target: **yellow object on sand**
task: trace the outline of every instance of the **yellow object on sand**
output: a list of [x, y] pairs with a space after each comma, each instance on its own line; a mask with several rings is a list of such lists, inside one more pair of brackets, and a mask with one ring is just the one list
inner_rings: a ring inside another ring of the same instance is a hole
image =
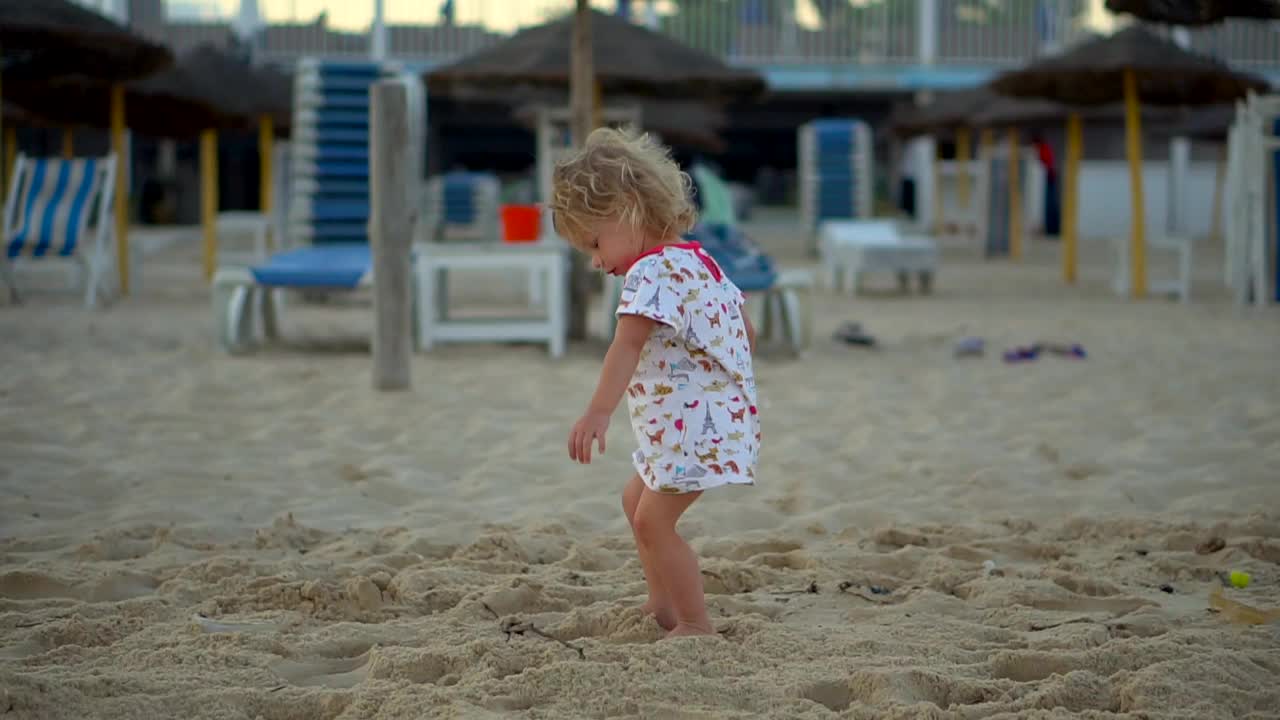
[[1229, 575], [1229, 579], [1232, 585], [1242, 589], [1247, 587], [1251, 581], [1251, 577], [1249, 573], [1241, 571], [1231, 571]]
[[1257, 608], [1225, 597], [1221, 587], [1214, 586], [1209, 592], [1209, 606], [1217, 610], [1226, 618], [1236, 623], [1259, 625], [1271, 623], [1280, 620], [1280, 609], [1273, 608], [1267, 609]]

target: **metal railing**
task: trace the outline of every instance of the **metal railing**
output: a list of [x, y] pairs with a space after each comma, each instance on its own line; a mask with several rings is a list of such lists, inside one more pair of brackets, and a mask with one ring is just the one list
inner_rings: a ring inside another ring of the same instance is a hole
[[1216, 57], [1246, 69], [1280, 68], [1280, 22], [1263, 22], [1243, 20], [1229, 20], [1220, 25], [1190, 30], [1193, 49]]
[[[934, 6], [936, 63], [992, 67], [1015, 65], [1068, 44], [1091, 30], [1085, 22], [1086, 0], [849, 0], [629, 0], [632, 19], [694, 47], [743, 65], [788, 64], [902, 65], [916, 63], [920, 57], [921, 7]], [[419, 0], [415, 3], [386, 3], [395, 11], [384, 19], [390, 57], [429, 62], [447, 62], [492, 45], [519, 29], [571, 12], [573, 0]], [[301, 0], [258, 4], [270, 10], [256, 48], [266, 58], [285, 60], [304, 55], [367, 56], [371, 49], [372, 0]], [[226, 42], [236, 18], [224, 14], [216, 0], [131, 0], [139, 29], [180, 51], [207, 42]], [[1280, 23], [1229, 20], [1224, 24], [1191, 30], [1193, 48], [1248, 69], [1280, 68]], [[593, 0], [593, 7], [614, 13], [618, 0]], [[77, 0], [93, 8], [120, 0]], [[168, 12], [149, 11], [139, 18], [139, 9], [153, 6]], [[306, 17], [292, 11], [302, 4]]]

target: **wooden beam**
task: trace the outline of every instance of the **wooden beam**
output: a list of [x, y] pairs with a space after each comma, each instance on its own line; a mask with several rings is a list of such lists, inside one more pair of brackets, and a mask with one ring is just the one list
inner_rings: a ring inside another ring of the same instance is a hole
[[218, 189], [218, 165], [217, 132], [212, 129], [206, 129], [200, 134], [199, 157], [201, 180], [201, 217], [203, 232], [203, 275], [206, 282], [211, 280], [216, 269], [218, 236], [217, 231], [217, 218], [219, 202]]
[[1141, 298], [1146, 297], [1147, 287], [1145, 229], [1145, 207], [1142, 176], [1143, 159], [1140, 112], [1136, 78], [1132, 69], [1124, 72], [1124, 86], [1126, 146], [1130, 174], [1131, 194], [1130, 270], [1130, 297]]
[[[591, 13], [589, 0], [576, 0], [571, 55], [570, 90], [571, 130], [574, 147], [581, 147], [593, 128], [596, 87], [592, 51]], [[570, 273], [568, 335], [570, 339], [581, 340], [586, 338], [589, 298], [592, 273], [582, 253], [574, 253]]]
[[273, 153], [274, 131], [273, 118], [269, 115], [262, 115], [259, 120], [259, 130], [258, 145], [260, 160], [260, 211], [264, 214], [269, 214], [273, 207]]
[[1067, 138], [1065, 172], [1063, 183], [1062, 258], [1063, 281], [1068, 284], [1076, 284], [1078, 277], [1079, 180], [1079, 173], [1083, 144], [1082, 119], [1080, 113], [1071, 113], [1068, 117], [1066, 131]]
[[125, 105], [124, 86], [118, 83], [112, 86], [110, 96], [110, 134], [112, 151], [118, 160], [115, 176], [114, 201], [115, 230], [117, 243], [117, 267], [119, 282], [119, 290], [122, 296], [127, 295], [129, 291], [129, 233], [128, 172], [130, 160], [126, 153], [125, 142]]

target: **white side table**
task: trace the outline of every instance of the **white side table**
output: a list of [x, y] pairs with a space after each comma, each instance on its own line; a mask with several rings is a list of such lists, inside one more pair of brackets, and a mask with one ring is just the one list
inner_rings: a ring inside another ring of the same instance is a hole
[[[414, 245], [414, 268], [419, 312], [417, 320], [419, 346], [424, 352], [443, 342], [546, 341], [551, 357], [562, 357], [566, 347], [568, 306], [567, 288], [568, 276], [568, 247], [562, 242], [553, 240], [526, 244], [511, 244], [487, 242], [467, 243], [425, 243]], [[450, 319], [445, 287], [448, 270], [458, 269], [521, 270], [544, 281], [547, 291], [544, 316], [529, 319], [513, 318]]]

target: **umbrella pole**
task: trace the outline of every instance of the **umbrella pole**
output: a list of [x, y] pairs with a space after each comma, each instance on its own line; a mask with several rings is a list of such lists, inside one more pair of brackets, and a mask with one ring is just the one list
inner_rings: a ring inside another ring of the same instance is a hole
[[203, 230], [203, 273], [206, 281], [211, 280], [216, 266], [217, 246], [218, 180], [217, 153], [217, 130], [207, 129], [200, 134], [201, 205], [201, 215]]
[[69, 160], [74, 158], [74, 132], [71, 127], [67, 126], [62, 128], [62, 142], [61, 153], [63, 158]]
[[1021, 181], [1019, 172], [1020, 166], [1020, 147], [1019, 132], [1016, 128], [1012, 128], [1008, 130], [1009, 165], [1008, 169], [1009, 187], [1009, 250], [1011, 259], [1017, 260], [1021, 259], [1023, 243]]
[[1146, 260], [1145, 256], [1144, 199], [1142, 176], [1141, 120], [1135, 71], [1128, 69], [1123, 75], [1125, 110], [1126, 143], [1131, 185], [1131, 200], [1130, 267], [1130, 297], [1141, 298], [1146, 297], [1147, 285]]
[[110, 102], [110, 133], [112, 152], [116, 155], [117, 164], [114, 183], [114, 215], [117, 246], [117, 268], [119, 279], [119, 288], [121, 295], [127, 295], [129, 291], [129, 281], [130, 257], [128, 233], [129, 229], [127, 172], [129, 167], [129, 159], [126, 155], [125, 140], [125, 107], [124, 86], [117, 83], [111, 87]]
[[1072, 113], [1068, 116], [1066, 132], [1067, 138], [1065, 175], [1063, 185], [1063, 228], [1062, 263], [1063, 279], [1066, 284], [1072, 285], [1076, 283], [1078, 263], [1079, 173], [1082, 150], [1082, 120], [1079, 113]]
[[[593, 115], [593, 96], [597, 87], [593, 63], [593, 49], [591, 26], [591, 12], [588, 0], [576, 0], [570, 57], [570, 111], [572, 140], [574, 148], [581, 148], [592, 129]], [[587, 339], [587, 315], [592, 273], [582, 253], [573, 253], [569, 282], [568, 338], [572, 340]]]
[[966, 127], [957, 130], [956, 145], [957, 186], [957, 204], [963, 210], [968, 209], [970, 197], [970, 179], [969, 174], [971, 147], [970, 129]]
[[[260, 212], [265, 216], [269, 217], [273, 208], [273, 147], [274, 133], [273, 120], [270, 115], [261, 115], [259, 122], [259, 136], [258, 140], [260, 165]], [[282, 240], [278, 238], [272, 238], [273, 245], [279, 246]]]

